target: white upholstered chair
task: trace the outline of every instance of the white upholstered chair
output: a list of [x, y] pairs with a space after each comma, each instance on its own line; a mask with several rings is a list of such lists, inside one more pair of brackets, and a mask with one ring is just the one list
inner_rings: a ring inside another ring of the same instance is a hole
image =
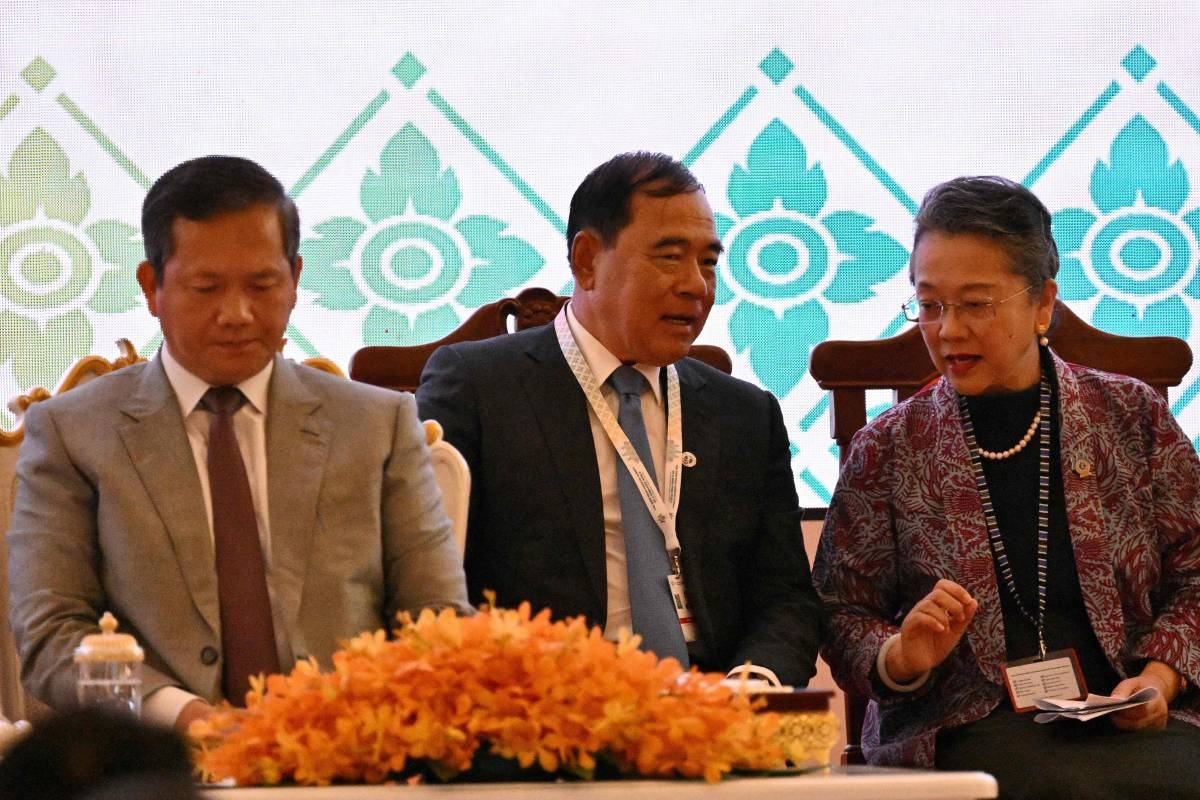
[[453, 526], [453, 533], [461, 556], [465, 551], [471, 480], [469, 466], [459, 451], [444, 439], [441, 425], [433, 420], [426, 420], [424, 424], [427, 442], [430, 449], [433, 470], [442, 495], [443, 507]]

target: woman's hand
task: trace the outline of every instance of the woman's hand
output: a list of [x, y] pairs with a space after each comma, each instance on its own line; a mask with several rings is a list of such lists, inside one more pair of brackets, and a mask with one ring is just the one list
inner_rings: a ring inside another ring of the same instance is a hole
[[889, 678], [900, 683], [909, 683], [925, 672], [939, 665], [949, 654], [957, 644], [976, 613], [979, 604], [962, 586], [948, 579], [941, 579], [928, 594], [914, 605], [902, 622], [899, 640], [887, 652], [886, 667]]
[[1112, 691], [1112, 697], [1127, 697], [1141, 689], [1149, 687], [1157, 689], [1157, 696], [1143, 705], [1113, 713], [1110, 718], [1116, 727], [1126, 730], [1161, 730], [1165, 728], [1168, 720], [1168, 705], [1174, 698], [1180, 684], [1179, 675], [1175, 670], [1162, 662], [1152, 660], [1147, 662], [1141, 674], [1121, 681]]

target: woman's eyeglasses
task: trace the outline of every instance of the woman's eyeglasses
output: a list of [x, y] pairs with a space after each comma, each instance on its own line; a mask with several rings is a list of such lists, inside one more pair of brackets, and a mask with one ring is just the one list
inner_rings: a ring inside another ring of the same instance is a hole
[[967, 323], [986, 322], [995, 318], [998, 306], [1030, 291], [1034, 286], [1027, 286], [1021, 290], [1001, 300], [986, 299], [965, 301], [960, 303], [947, 303], [919, 298], [915, 295], [902, 305], [905, 318], [920, 325], [931, 325], [941, 323], [948, 309], [956, 309], [962, 321]]

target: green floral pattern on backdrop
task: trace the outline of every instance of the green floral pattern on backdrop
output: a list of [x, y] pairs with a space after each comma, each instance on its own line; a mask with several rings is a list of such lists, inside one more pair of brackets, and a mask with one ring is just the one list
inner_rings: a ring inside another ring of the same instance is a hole
[[359, 200], [364, 219], [338, 216], [315, 225], [316, 237], [303, 241], [301, 249], [305, 262], [301, 285], [316, 291], [318, 304], [335, 311], [351, 311], [370, 306], [360, 332], [364, 344], [414, 344], [434, 340], [453, 330], [463, 318], [460, 312], [499, 299], [535, 274], [545, 262], [535, 249], [518, 237], [505, 234], [506, 224], [485, 215], [460, 216], [461, 191], [453, 169], [443, 169], [436, 149], [412, 124], [407, 124], [389, 141], [381, 156], [379, 172], [368, 171], [361, 180]]
[[30, 133], [12, 153], [5, 173], [0, 175], [0, 363], [10, 363], [19, 388], [25, 390], [37, 385], [54, 386], [69, 364], [93, 351], [93, 330], [86, 311], [104, 314], [124, 312], [137, 306], [140, 294], [134, 277], [143, 252], [138, 231], [121, 221], [104, 219], [88, 222], [92, 197], [84, 174], [73, 173], [66, 152], [40, 127]]
[[[492, 100], [464, 90], [442, 67], [432, 72], [409, 50], [390, 69], [367, 80], [357, 112], [332, 123], [339, 133], [319, 142], [300, 137], [282, 164], [266, 159], [301, 205], [305, 217], [303, 290], [288, 331], [290, 355], [328, 354], [343, 364], [361, 344], [411, 344], [441, 338], [478, 306], [531, 285], [571, 289], [561, 243], [570, 188], [585, 167], [567, 147], [549, 154], [529, 153], [497, 133], [486, 109]], [[893, 119], [884, 138], [863, 130], [863, 120], [840, 113], [824, 81], [776, 47], [750, 73], [745, 86], [693, 110], [710, 125], [681, 156], [709, 188], [726, 254], [719, 267], [718, 301], [703, 339], [735, 353], [735, 373], [778, 394], [791, 438], [801, 502], [810, 506], [827, 503], [837, 475], [837, 453], [827, 436], [828, 400], [806, 375], [811, 348], [822, 339], [894, 335], [906, 325], [895, 311], [908, 289], [904, 276], [909, 226], [918, 195], [943, 174], [913, 174], [911, 166], [928, 161], [929, 140], [915, 139]], [[0, 91], [0, 394], [6, 398], [37, 385], [54, 386], [72, 361], [92, 351], [111, 356], [115, 336], [129, 336], [146, 353], [160, 342], [156, 321], [144, 311], [133, 275], [143, 252], [135, 226], [140, 195], [151, 183], [138, 139], [106, 122], [114, 98], [81, 91], [88, 87], [36, 55]], [[1064, 96], [1077, 116], [1021, 179], [1052, 207], [1062, 258], [1061, 295], [1096, 326], [1123, 334], [1166, 333], [1184, 337], [1200, 352], [1200, 193], [1200, 126], [1194, 80], [1176, 81], [1190, 63], [1177, 59], [1167, 68], [1135, 44], [1091, 97], [1072, 88]], [[1200, 363], [1171, 396], [1171, 408], [1191, 435], [1200, 434]], [[574, 171], [558, 183], [529, 169], [532, 161]], [[629, 146], [661, 146], [650, 132], [625, 138]], [[613, 121], [581, 117], [566, 122], [572, 130]], [[742, 53], [724, 60], [722, 70], [748, 68]], [[17, 421], [0, 406], [0, 427], [11, 429]], [[955, 171], [992, 171], [990, 160]], [[230, 106], [205, 111], [218, 115], [237, 112]], [[514, 92], [530, 76], [513, 75]]]
[[757, 379], [778, 396], [787, 396], [808, 371], [808, 356], [815, 345], [829, 337], [831, 310], [863, 301], [874, 295], [873, 286], [895, 275], [907, 262], [908, 252], [889, 235], [872, 229], [873, 218], [855, 211], [827, 211], [828, 185], [820, 163], [810, 163], [806, 147], [787, 126], [776, 118], [753, 140], [744, 166], [734, 166], [727, 187], [728, 199], [738, 218], [717, 214], [717, 227], [726, 249], [719, 272], [717, 303], [736, 302], [729, 324], [730, 338], [739, 353], [747, 351]]
[[1060, 293], [1065, 301], [1078, 301], [1100, 296], [1091, 320], [1099, 328], [1128, 335], [1169, 335], [1187, 339], [1194, 323], [1182, 297], [1200, 300], [1200, 276], [1196, 275], [1200, 254], [1200, 206], [1188, 200], [1191, 188], [1188, 173], [1181, 161], [1172, 159], [1163, 136], [1139, 113], [1125, 126], [1111, 143], [1108, 162], [1098, 161], [1092, 171], [1089, 192], [1094, 208], [1067, 208], [1053, 215], [1053, 232], [1061, 252]]

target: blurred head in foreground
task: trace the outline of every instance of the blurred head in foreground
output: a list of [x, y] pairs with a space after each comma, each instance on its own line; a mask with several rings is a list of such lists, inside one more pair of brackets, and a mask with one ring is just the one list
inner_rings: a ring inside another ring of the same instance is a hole
[[110, 798], [128, 800], [180, 800], [197, 798], [186, 742], [167, 729], [151, 726], [129, 717], [101, 711], [84, 709], [58, 715], [37, 723], [29, 735], [15, 744], [0, 761], [0, 800], [75, 800], [106, 800]]

